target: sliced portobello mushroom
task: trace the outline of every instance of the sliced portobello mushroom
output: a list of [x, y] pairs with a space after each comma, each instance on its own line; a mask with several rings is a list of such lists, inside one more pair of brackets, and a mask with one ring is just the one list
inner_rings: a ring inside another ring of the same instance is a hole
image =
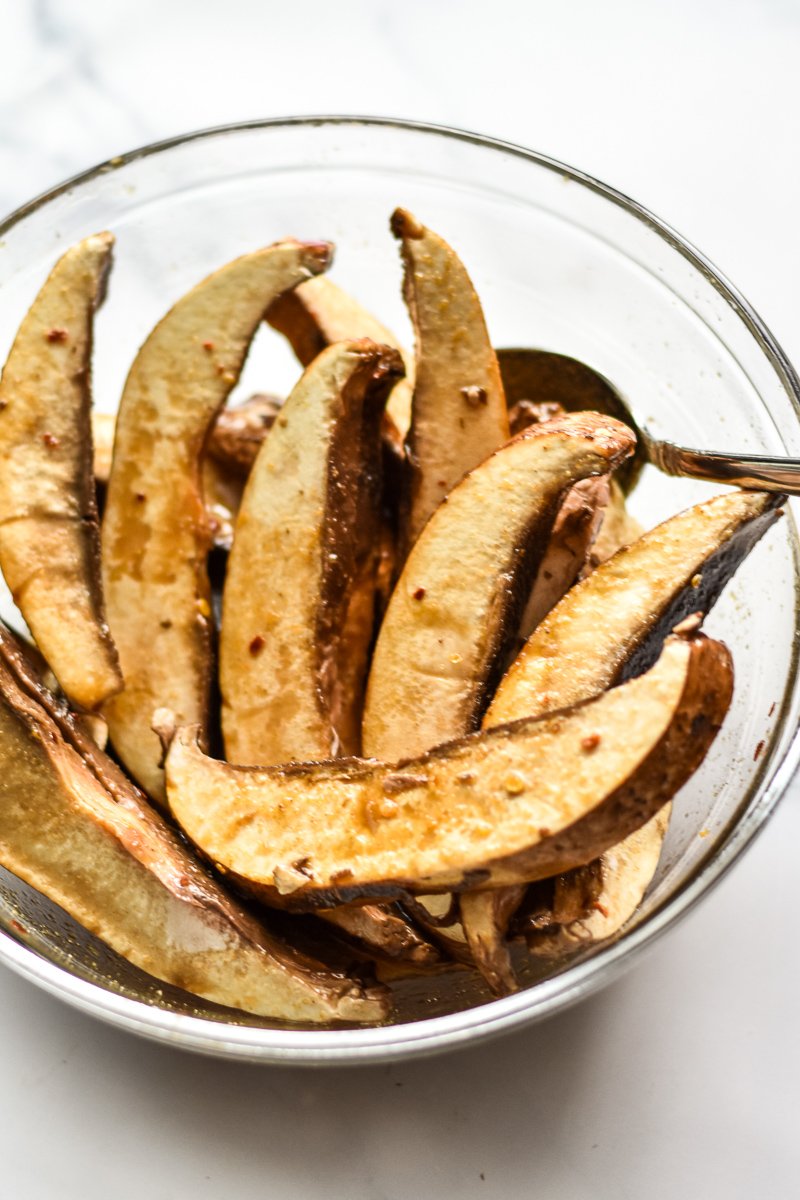
[[[649, 821], [617, 845], [611, 847], [592, 864], [593, 872], [588, 890], [586, 868], [579, 868], [554, 880], [549, 910], [539, 914], [536, 921], [529, 914], [523, 913], [514, 918], [514, 935], [524, 937], [530, 951], [540, 957], [559, 958], [611, 937], [619, 931], [634, 914], [654, 876], [669, 823], [670, 805], [666, 806]], [[540, 885], [533, 885], [532, 892]]]
[[715, 738], [731, 700], [733, 681], [731, 658], [723, 644], [689, 632], [669, 638], [656, 665], [645, 675], [572, 709], [472, 735], [393, 766], [358, 760], [264, 768], [235, 766], [210, 759], [199, 748], [196, 730], [183, 728], [173, 736], [165, 762], [170, 809], [192, 842], [243, 887], [271, 903], [289, 908], [310, 910], [349, 900], [495, 887], [536, 880], [590, 861], [648, 821], [692, 775]]
[[393, 347], [401, 354], [406, 374], [396, 380], [387, 404], [387, 410], [401, 437], [405, 436], [410, 423], [411, 401], [414, 382], [414, 359], [392, 333], [355, 299], [327, 277], [318, 277], [279, 297], [271, 306], [267, 314], [267, 322], [286, 337], [300, 362], [306, 367], [324, 349], [338, 341], [350, 341], [367, 338], [377, 343]]
[[404, 269], [404, 295], [415, 332], [416, 371], [408, 443], [413, 465], [405, 533], [406, 547], [411, 546], [434, 511], [460, 479], [509, 438], [508, 418], [499, 367], [488, 334], [480, 302], [465, 268], [451, 246], [400, 207], [391, 215], [391, 230], [400, 242]]
[[[516, 410], [516, 420], [524, 419], [523, 413], [537, 410], [546, 413], [548, 408], [559, 408], [567, 412], [596, 411], [611, 416], [627, 424], [631, 422], [630, 412], [622, 401], [615, 387], [597, 371], [581, 361], [560, 353], [531, 348], [501, 348], [496, 351], [498, 363], [509, 409]], [[632, 489], [646, 460], [643, 449], [639, 449], [620, 469], [619, 476], [626, 493]]]
[[104, 295], [114, 238], [105, 232], [88, 237], [68, 250], [56, 264], [18, 330], [0, 380], [0, 568], [18, 607], [65, 693], [85, 709], [94, 709], [123, 685], [118, 656], [106, 621], [100, 570], [99, 524], [93, 477], [93, 453], [90, 421], [93, 316]]
[[[568, 590], [580, 575], [588, 570], [595, 555], [594, 549], [599, 533], [606, 531], [609, 524], [615, 525], [616, 506], [612, 506], [612, 482], [617, 494], [622, 495], [620, 487], [608, 477], [599, 476], [579, 481], [565, 493], [552, 527], [547, 546], [532, 587], [519, 628], [519, 639], [524, 640]], [[541, 424], [565, 415], [565, 410], [558, 404], [539, 404], [522, 400], [509, 413], [511, 430], [514, 435], [533, 425]]]
[[[535, 931], [550, 929], [585, 918], [591, 913], [602, 891], [603, 881], [602, 856], [590, 863], [550, 878], [538, 881], [527, 887], [519, 908], [509, 922], [511, 937], [527, 936]], [[662, 813], [671, 806], [667, 805]], [[660, 817], [660, 812], [653, 820]]]
[[480, 892], [462, 892], [459, 898], [461, 928], [469, 955], [494, 994], [500, 996], [508, 995], [517, 990], [518, 984], [505, 935], [511, 920], [527, 891], [525, 883]]
[[517, 719], [522, 715], [537, 715], [585, 700], [648, 669], [659, 653], [664, 637], [691, 613], [707, 613], [743, 559], [780, 516], [783, 497], [766, 493], [738, 491], [720, 495], [668, 519], [616, 553], [571, 589], [534, 632], [500, 684], [483, 721], [485, 728]]
[[528, 597], [518, 631], [518, 637], [524, 641], [589, 566], [598, 536], [604, 527], [611, 503], [610, 482], [608, 476], [597, 476], [579, 481], [568, 490], [561, 503], [552, 526], [545, 551]]
[[254, 463], [263, 441], [273, 426], [281, 410], [283, 402], [276, 396], [264, 393], [256, 393], [240, 403], [223, 408], [219, 413], [210, 433], [206, 455], [212, 459], [227, 473], [246, 479]]
[[152, 729], [154, 709], [166, 704], [184, 721], [207, 725], [211, 678], [211, 610], [206, 560], [212, 538], [202, 495], [200, 465], [208, 432], [240, 373], [250, 343], [267, 309], [278, 295], [327, 268], [332, 254], [329, 243], [303, 243], [289, 240], [243, 256], [206, 278], [174, 306], [147, 338], [128, 375], [120, 407], [102, 530], [103, 575], [110, 628], [118, 647], [125, 689], [104, 706], [114, 748], [130, 772], [154, 799], [163, 803], [164, 787], [160, 744]]
[[592, 413], [571, 415], [525, 430], [470, 472], [431, 518], [409, 556], [391, 598], [375, 648], [369, 678], [362, 733], [364, 754], [387, 761], [418, 753], [476, 727], [486, 696], [491, 694], [494, 673], [514, 644], [526, 598], [545, 550], [563, 494], [578, 480], [607, 473], [633, 451], [632, 432], [615, 420]]
[[319, 910], [315, 914], [327, 923], [337, 927], [376, 958], [387, 961], [404, 962], [426, 968], [440, 961], [441, 957], [435, 946], [425, 939], [402, 914], [398, 906], [387, 904], [345, 904], [335, 908]]
[[49, 898], [125, 958], [157, 978], [212, 1001], [272, 1019], [301, 1023], [378, 1022], [388, 1014], [388, 996], [382, 989], [368, 988], [303, 956], [273, 936], [206, 874], [176, 835], [108, 757], [88, 737], [66, 708], [44, 689], [9, 633], [1, 630], [0, 645], [0, 863]]
[[637, 540], [645, 532], [643, 527], [627, 508], [625, 492], [616, 478], [612, 477], [609, 481], [609, 498], [603, 509], [602, 520], [596, 537], [588, 548], [587, 558], [581, 572], [584, 577], [619, 550]]
[[220, 654], [223, 735], [227, 760], [233, 763], [263, 765], [359, 752], [361, 712], [369, 646], [373, 636], [377, 581], [381, 483], [381, 422], [386, 398], [404, 369], [398, 352], [366, 340], [335, 343], [314, 360], [290, 395], [249, 476], [239, 512], [224, 588]]

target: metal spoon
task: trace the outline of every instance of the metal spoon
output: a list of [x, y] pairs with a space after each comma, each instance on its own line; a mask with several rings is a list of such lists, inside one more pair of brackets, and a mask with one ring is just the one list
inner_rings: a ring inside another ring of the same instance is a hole
[[637, 434], [637, 448], [633, 458], [619, 471], [619, 478], [626, 491], [630, 490], [645, 462], [649, 462], [668, 475], [688, 477], [761, 490], [800, 494], [800, 459], [746, 454], [737, 455], [691, 449], [656, 438], [637, 422], [625, 401], [611, 383], [591, 367], [565, 355], [539, 349], [498, 349], [497, 356], [509, 407], [523, 399], [558, 404], [568, 411], [592, 410], [607, 413], [628, 425]]

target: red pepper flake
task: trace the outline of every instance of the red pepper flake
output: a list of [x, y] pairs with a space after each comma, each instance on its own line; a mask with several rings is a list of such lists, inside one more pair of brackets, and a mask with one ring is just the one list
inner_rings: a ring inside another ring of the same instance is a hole
[[413, 594], [413, 598], [418, 601], [421, 601], [424, 597], [426, 593], [426, 589], [423, 587], [418, 587]]
[[135, 499], [137, 503], [144, 503], [146, 499], [146, 495], [144, 493], [138, 492], [135, 495]]
[[215, 345], [213, 341], [209, 340], [205, 340], [202, 344], [202, 348], [209, 353], [213, 351]]
[[600, 735], [595, 733], [587, 736], [582, 739], [581, 744], [583, 750], [589, 752], [595, 750], [601, 741]]
[[51, 343], [65, 343], [68, 339], [68, 330], [61, 328], [51, 328], [45, 335], [47, 341]]
[[58, 447], [59, 443], [59, 439], [54, 435], [46, 431], [42, 436], [42, 440], [45, 446], [51, 449]]
[[9, 922], [10, 927], [16, 932], [24, 936], [28, 932], [26, 928], [16, 919], [12, 918]]
[[761, 740], [756, 747], [753, 757], [753, 761], [757, 762], [761, 755], [764, 749], [765, 745], [765, 741]]
[[608, 919], [609, 915], [609, 910], [602, 904], [598, 901], [595, 901], [593, 905], [594, 910], [599, 911], [604, 918]]
[[252, 656], [257, 656], [262, 650], [265, 644], [265, 639], [260, 635], [256, 635], [249, 644], [249, 651]]

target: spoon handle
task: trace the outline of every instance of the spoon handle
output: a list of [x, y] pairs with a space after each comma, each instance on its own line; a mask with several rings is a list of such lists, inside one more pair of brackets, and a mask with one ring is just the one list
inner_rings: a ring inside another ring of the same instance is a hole
[[683, 476], [755, 489], [800, 495], [800, 459], [759, 455], [736, 455], [718, 452], [700, 451], [679, 446], [645, 435], [642, 439], [650, 462], [668, 475]]

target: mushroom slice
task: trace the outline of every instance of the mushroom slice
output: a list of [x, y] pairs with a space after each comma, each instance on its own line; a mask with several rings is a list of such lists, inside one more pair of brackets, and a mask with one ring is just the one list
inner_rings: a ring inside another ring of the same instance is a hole
[[91, 429], [93, 449], [93, 472], [96, 486], [104, 492], [110, 473], [113, 454], [113, 447], [116, 422], [116, 415], [112, 413], [102, 412], [92, 408], [91, 415]]
[[281, 943], [231, 898], [202, 870], [184, 845], [103, 752], [93, 745], [68, 713], [40, 684], [5, 630], [0, 635], [0, 860], [3, 866], [48, 897], [130, 962], [160, 979], [212, 1001], [274, 1019], [303, 1023], [380, 1021], [387, 1014], [387, 996], [382, 990], [366, 989], [347, 976], [334, 973]]
[[463, 476], [509, 439], [508, 417], [500, 373], [479, 300], [467, 272], [450, 245], [399, 207], [391, 217], [391, 230], [400, 241], [404, 268], [404, 294], [415, 332], [416, 374], [408, 441], [414, 467], [406, 533], [407, 545], [412, 545], [432, 513]]
[[743, 559], [780, 515], [781, 495], [739, 491], [721, 495], [672, 517], [615, 554], [570, 590], [532, 635], [499, 686], [484, 719], [484, 728], [532, 715], [536, 716], [594, 697], [607, 688], [644, 671], [654, 660], [667, 633], [693, 612], [707, 613]]
[[243, 479], [247, 478], [263, 441], [276, 419], [282, 407], [282, 401], [273, 395], [257, 393], [240, 403], [221, 410], [212, 428], [208, 442], [208, 457], [214, 460], [225, 472]]
[[160, 743], [152, 730], [153, 710], [165, 705], [182, 721], [206, 725], [211, 677], [211, 615], [206, 561], [211, 536], [202, 496], [200, 464], [209, 428], [239, 375], [250, 343], [267, 308], [279, 294], [327, 268], [332, 254], [329, 243], [303, 243], [289, 240], [243, 256], [206, 278], [175, 305], [147, 338], [128, 375], [120, 407], [102, 531], [103, 573], [109, 624], [118, 647], [125, 689], [105, 707], [112, 743], [125, 765], [153, 798], [163, 802], [164, 790]]
[[604, 528], [610, 504], [610, 486], [612, 481], [605, 475], [581, 480], [570, 488], [564, 496], [553, 524], [545, 553], [542, 559], [520, 623], [519, 638], [526, 639], [575, 582], [588, 565], [599, 533]]
[[589, 413], [565, 417], [525, 430], [469, 473], [432, 517], [409, 556], [395, 588], [378, 637], [369, 678], [362, 733], [364, 754], [387, 761], [418, 753], [476, 727], [486, 694], [491, 692], [493, 670], [497, 670], [517, 634], [521, 612], [545, 549], [562, 496], [578, 479], [606, 473], [633, 451], [634, 435], [614, 419]]
[[[630, 416], [616, 389], [597, 371], [581, 361], [562, 354], [533, 348], [502, 348], [495, 350], [512, 423], [530, 418], [534, 413], [545, 414], [548, 409], [562, 409], [568, 412], [597, 411], [625, 422], [630, 421]], [[631, 490], [645, 461], [644, 451], [640, 450], [622, 466], [619, 476], [626, 492]]]
[[359, 752], [362, 701], [369, 645], [373, 636], [380, 516], [381, 420], [388, 393], [404, 368], [398, 351], [366, 340], [336, 343], [315, 359], [290, 395], [250, 474], [240, 509], [224, 587], [220, 655], [223, 737], [229, 762], [265, 765]]
[[114, 239], [106, 232], [88, 237], [68, 250], [56, 264], [18, 330], [0, 381], [0, 567], [14, 599], [65, 693], [83, 708], [94, 709], [123, 685], [118, 658], [105, 618], [100, 571], [100, 550], [90, 422], [93, 313], [103, 299]]
[[510, 921], [526, 892], [526, 884], [480, 892], [463, 892], [459, 898], [462, 929], [471, 962], [476, 966], [494, 994], [501, 996], [510, 994], [517, 990], [518, 985], [505, 935]]
[[405, 436], [410, 423], [411, 401], [414, 379], [414, 358], [390, 331], [356, 300], [326, 276], [307, 282], [273, 302], [267, 314], [267, 321], [287, 338], [300, 362], [307, 367], [322, 350], [336, 342], [367, 338], [377, 343], [393, 347], [402, 355], [406, 376], [397, 380], [387, 403], [387, 410], [401, 437]]
[[516, 932], [524, 937], [530, 951], [540, 957], [558, 958], [599, 941], [605, 940], [617, 933], [636, 911], [655, 873], [668, 825], [671, 805], [667, 805], [649, 821], [617, 845], [610, 848], [592, 864], [596, 868], [597, 886], [581, 912], [581, 868], [560, 877], [556, 886], [555, 905], [550, 920], [528, 928], [525, 921], [520, 922]]
[[243, 886], [272, 903], [295, 909], [312, 909], [354, 899], [494, 887], [546, 877], [592, 860], [651, 818], [691, 776], [711, 744], [729, 706], [733, 683], [732, 664], [726, 647], [695, 632], [669, 638], [658, 662], [648, 673], [585, 704], [547, 716], [472, 735], [393, 766], [360, 760], [265, 768], [239, 767], [209, 759], [198, 747], [196, 730], [182, 729], [174, 736], [165, 762], [170, 809], [192, 842]]
[[582, 575], [587, 575], [599, 565], [625, 546], [629, 545], [643, 534], [644, 528], [629, 512], [626, 504], [625, 493], [616, 478], [610, 478], [609, 483], [609, 499], [602, 512], [602, 519], [597, 536], [587, 548], [587, 559], [582, 568]]
[[[500, 685], [482, 723], [485, 729], [526, 716], [537, 716], [593, 698], [621, 679], [644, 669], [658, 651], [665, 633], [690, 612], [709, 610], [743, 558], [777, 518], [781, 497], [763, 493], [731, 492], [690, 509], [666, 521], [614, 555], [566, 595], [534, 633]], [[640, 831], [601, 859], [605, 897], [598, 915], [581, 925], [581, 936], [610, 936], [614, 920], [626, 921], [646, 889], [655, 869], [669, 814], [664, 814], [644, 833]], [[492, 906], [503, 900], [477, 895], [469, 902], [470, 919], [475, 922], [474, 954], [485, 957]], [[616, 504], [625, 521], [624, 501], [618, 494]], [[570, 935], [555, 940], [542, 945], [563, 945]], [[601, 920], [603, 908], [611, 915]], [[627, 529], [621, 524], [615, 536]]]
[[385, 959], [396, 961], [404, 961], [421, 966], [429, 966], [440, 961], [440, 956], [435, 947], [424, 939], [400, 913], [396, 906], [372, 904], [364, 905], [349, 904], [334, 908], [317, 911], [317, 915], [358, 941], [371, 953]]
[[[621, 525], [621, 514], [625, 514], [624, 495], [617, 481], [602, 476], [578, 481], [564, 496], [552, 527], [547, 548], [540, 564], [519, 628], [519, 638], [525, 639], [580, 576], [602, 559], [594, 548], [601, 537], [604, 557], [610, 556], [609, 545]], [[541, 424], [566, 414], [562, 405], [519, 400], [508, 414], [513, 435], [532, 425]]]

